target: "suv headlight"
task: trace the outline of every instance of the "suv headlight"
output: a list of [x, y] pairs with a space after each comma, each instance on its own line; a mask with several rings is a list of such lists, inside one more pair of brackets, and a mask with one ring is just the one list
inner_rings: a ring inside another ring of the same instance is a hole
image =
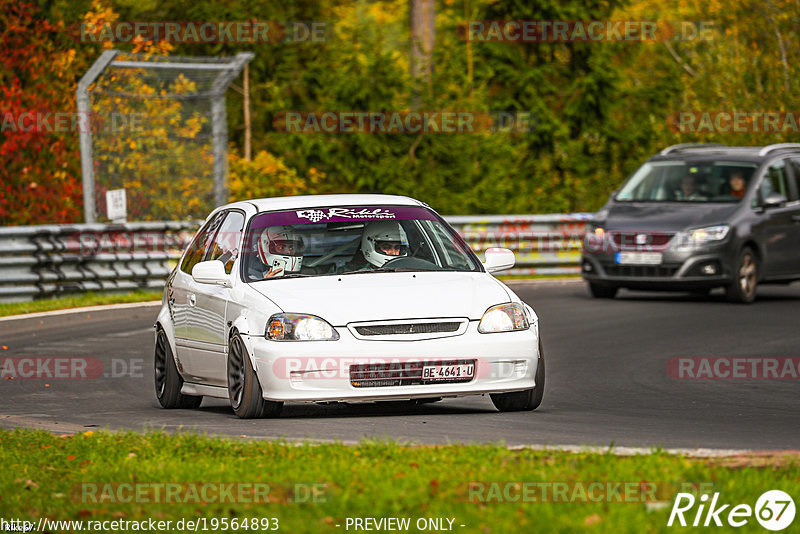
[[586, 231], [583, 240], [583, 251], [595, 252], [603, 250], [606, 237], [605, 228], [601, 225], [594, 223], [589, 223], [586, 227]]
[[717, 225], [680, 232], [676, 237], [675, 248], [680, 249], [690, 249], [696, 247], [723, 241], [728, 235], [730, 228], [728, 225]]
[[479, 333], [491, 333], [524, 330], [528, 329], [530, 325], [527, 315], [522, 305], [518, 303], [508, 303], [493, 306], [484, 313], [478, 327]]
[[271, 316], [266, 325], [265, 335], [267, 339], [278, 341], [304, 341], [339, 340], [339, 335], [333, 327], [326, 321], [318, 317], [307, 314], [280, 313]]

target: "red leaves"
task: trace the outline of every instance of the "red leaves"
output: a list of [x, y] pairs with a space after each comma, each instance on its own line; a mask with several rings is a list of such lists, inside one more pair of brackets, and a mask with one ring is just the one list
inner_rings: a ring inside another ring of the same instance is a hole
[[59, 60], [68, 54], [70, 45], [62, 28], [49, 22], [34, 4], [12, 0], [0, 0], [0, 26], [5, 27], [0, 34], [0, 79], [4, 80], [0, 92], [0, 160], [4, 161], [0, 169], [0, 182], [5, 186], [0, 195], [0, 225], [18, 224], [65, 223], [80, 221], [81, 217], [81, 193], [79, 171], [78, 135], [74, 132], [56, 132], [35, 128], [19, 128], [19, 117], [36, 117], [46, 113], [74, 111], [75, 81], [81, 72], [63, 72], [68, 67], [75, 68], [72, 64]]

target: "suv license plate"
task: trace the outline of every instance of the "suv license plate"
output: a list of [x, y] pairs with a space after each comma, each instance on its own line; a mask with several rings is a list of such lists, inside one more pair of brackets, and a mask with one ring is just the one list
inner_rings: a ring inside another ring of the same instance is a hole
[[650, 252], [617, 252], [615, 260], [617, 264], [626, 265], [656, 265], [661, 264], [663, 258], [662, 253]]

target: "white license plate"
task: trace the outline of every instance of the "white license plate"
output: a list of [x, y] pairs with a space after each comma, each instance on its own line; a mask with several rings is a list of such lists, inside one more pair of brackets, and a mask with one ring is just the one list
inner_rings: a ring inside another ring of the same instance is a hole
[[662, 263], [663, 256], [662, 253], [650, 252], [617, 252], [615, 260], [617, 264], [638, 265], [657, 265]]
[[447, 366], [435, 365], [428, 365], [424, 366], [422, 376], [423, 380], [449, 380], [471, 378], [474, 376], [475, 364], [463, 364], [461, 365], [451, 365]]

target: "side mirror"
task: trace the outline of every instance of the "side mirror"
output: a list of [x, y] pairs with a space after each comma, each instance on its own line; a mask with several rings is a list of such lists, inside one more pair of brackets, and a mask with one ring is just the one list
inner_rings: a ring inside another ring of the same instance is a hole
[[616, 200], [616, 197], [619, 191], [620, 190], [615, 190], [611, 192], [609, 196], [609, 200], [612, 201]]
[[225, 273], [224, 264], [220, 261], [214, 260], [197, 263], [192, 270], [192, 277], [195, 282], [203, 284], [219, 285], [225, 287], [232, 287], [231, 277]]
[[776, 192], [772, 192], [764, 199], [763, 204], [763, 208], [773, 208], [780, 207], [784, 206], [787, 202], [787, 198], [783, 195]]
[[511, 250], [503, 248], [488, 248], [485, 253], [485, 261], [483, 265], [486, 271], [490, 273], [498, 272], [512, 268], [515, 264], [515, 255]]

